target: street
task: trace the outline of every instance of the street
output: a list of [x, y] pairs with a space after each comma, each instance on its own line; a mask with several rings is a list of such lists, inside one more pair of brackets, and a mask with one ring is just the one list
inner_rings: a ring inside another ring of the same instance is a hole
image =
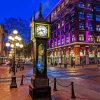
[[[99, 97], [100, 89], [100, 68], [95, 65], [88, 65], [83, 68], [80, 66], [76, 66], [76, 68], [72, 68], [70, 67], [66, 68], [52, 67], [48, 67], [48, 76], [50, 80], [50, 85], [52, 88], [52, 100], [72, 100], [71, 97], [71, 86], [67, 87], [72, 81], [74, 82], [74, 86], [75, 90], [76, 100], [100, 100], [100, 95]], [[18, 69], [16, 73], [17, 81], [18, 88], [16, 89], [10, 89], [9, 86], [10, 88], [11, 77], [11, 73], [9, 73], [9, 66], [2, 65], [4, 66], [0, 66], [0, 100], [30, 100], [28, 93], [29, 86], [32, 73], [33, 73], [32, 66], [28, 65], [25, 65], [25, 69], [22, 71], [21, 71]], [[59, 91], [53, 91], [53, 83], [54, 85], [53, 79], [56, 78], [57, 80], [57, 90]], [[24, 75], [24, 82], [23, 80], [24, 85], [20, 86], [21, 78], [22, 75]]]

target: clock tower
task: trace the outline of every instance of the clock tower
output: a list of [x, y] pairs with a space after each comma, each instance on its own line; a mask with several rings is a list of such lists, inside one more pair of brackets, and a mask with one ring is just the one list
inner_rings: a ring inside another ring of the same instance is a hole
[[50, 25], [47, 21], [43, 19], [42, 12], [42, 5], [40, 4], [39, 14], [38, 19], [35, 19], [35, 12], [34, 15], [34, 19], [32, 19], [32, 21], [30, 25], [31, 29], [31, 39], [33, 42], [33, 50], [34, 66], [34, 72], [31, 79], [31, 85], [29, 85], [29, 93], [32, 98], [32, 100], [38, 100], [36, 99], [43, 100], [51, 100], [51, 87], [49, 85], [49, 79], [47, 75], [47, 54], [46, 56], [47, 52], [46, 54], [47, 50], [47, 42], [50, 37]]

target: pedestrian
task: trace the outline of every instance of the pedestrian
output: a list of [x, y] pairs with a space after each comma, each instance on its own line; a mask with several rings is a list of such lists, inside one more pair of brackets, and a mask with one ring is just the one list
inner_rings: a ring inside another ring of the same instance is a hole
[[61, 59], [59, 59], [59, 64], [61, 68]]
[[75, 59], [73, 58], [71, 58], [71, 67], [74, 67], [75, 69]]
[[75, 58], [73, 61], [73, 66], [75, 69]]

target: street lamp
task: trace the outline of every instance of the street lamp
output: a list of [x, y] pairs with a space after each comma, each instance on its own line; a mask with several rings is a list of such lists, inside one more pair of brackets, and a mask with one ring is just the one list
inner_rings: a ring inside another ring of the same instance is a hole
[[23, 48], [22, 39], [20, 36], [19, 34], [18, 36], [18, 32], [19, 31], [15, 30], [9, 35], [8, 39], [8, 43], [6, 43], [6, 46], [12, 48], [9, 55], [11, 58], [12, 54], [14, 56], [13, 63], [13, 68], [12, 66], [13, 70], [12, 80], [11, 83], [10, 88], [17, 88], [16, 77], [16, 72], [15, 74], [16, 70], [16, 48], [21, 47], [19, 48]]

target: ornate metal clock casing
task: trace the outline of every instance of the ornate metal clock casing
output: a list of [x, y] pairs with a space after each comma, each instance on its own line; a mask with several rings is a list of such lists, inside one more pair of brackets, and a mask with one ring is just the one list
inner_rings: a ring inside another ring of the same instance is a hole
[[51, 100], [51, 87], [49, 85], [49, 79], [47, 75], [47, 54], [46, 56], [47, 48], [47, 42], [49, 37], [50, 39], [50, 23], [49, 23], [43, 19], [41, 12], [41, 5], [40, 7], [40, 11], [39, 16], [37, 20], [35, 20], [35, 17], [32, 21], [30, 27], [31, 25], [31, 39], [33, 42], [33, 51], [34, 67], [34, 73], [31, 79], [31, 85], [29, 87], [29, 93], [32, 98], [32, 100], [36, 99], [35, 100], [43, 98], [42, 100], [44, 99], [45, 100]]

